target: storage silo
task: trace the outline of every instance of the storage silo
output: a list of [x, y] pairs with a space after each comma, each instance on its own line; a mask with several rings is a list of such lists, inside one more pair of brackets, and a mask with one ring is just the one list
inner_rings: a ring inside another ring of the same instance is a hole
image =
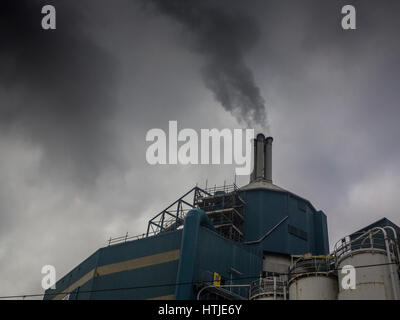
[[[338, 300], [398, 300], [400, 292], [398, 270], [398, 255], [396, 243], [389, 238], [386, 232], [387, 228], [376, 227], [362, 233], [356, 237], [347, 237], [341, 240], [336, 244], [334, 253], [339, 276], [339, 289]], [[346, 282], [346, 278], [347, 272], [344, 271], [345, 266], [349, 266], [354, 267], [355, 273], [355, 287], [353, 288], [342, 285], [342, 282]]]
[[290, 300], [336, 300], [338, 291], [337, 284], [337, 275], [333, 269], [330, 257], [325, 257], [321, 256], [317, 257], [309, 256], [304, 256], [295, 261], [292, 265], [289, 272], [288, 288]]
[[252, 283], [250, 289], [250, 300], [287, 300], [287, 283], [282, 277], [276, 276], [272, 276], [270, 277], [260, 278], [260, 279]]

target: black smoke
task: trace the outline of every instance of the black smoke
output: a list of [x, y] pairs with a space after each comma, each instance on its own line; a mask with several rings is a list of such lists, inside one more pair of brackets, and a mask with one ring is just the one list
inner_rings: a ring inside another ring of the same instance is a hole
[[[64, 171], [83, 183], [94, 180], [103, 166], [113, 161], [112, 151], [113, 139], [107, 128], [107, 122], [112, 116], [115, 103], [111, 97], [115, 84], [114, 77], [115, 61], [85, 33], [86, 18], [72, 6], [72, 2], [66, 1], [12, 0], [2, 0], [0, 4], [0, 94], [1, 98], [0, 111], [0, 133], [5, 134], [16, 134], [37, 145], [43, 150], [42, 168], [49, 174], [57, 174]], [[46, 3], [56, 7], [57, 30], [43, 30], [41, 26], [42, 15], [41, 10]]]
[[190, 47], [204, 56], [206, 63], [202, 71], [205, 86], [213, 92], [216, 99], [225, 109], [233, 114], [241, 123], [245, 123], [250, 126], [259, 126], [264, 129], [267, 127], [267, 120], [264, 100], [260, 93], [260, 89], [256, 84], [252, 72], [246, 63], [244, 57], [246, 52], [256, 44], [259, 38], [260, 31], [255, 19], [238, 10], [227, 8], [216, 1], [200, 0], [151, 0], [155, 7], [160, 12], [172, 18], [181, 24], [185, 30], [190, 32], [194, 41], [190, 42]]

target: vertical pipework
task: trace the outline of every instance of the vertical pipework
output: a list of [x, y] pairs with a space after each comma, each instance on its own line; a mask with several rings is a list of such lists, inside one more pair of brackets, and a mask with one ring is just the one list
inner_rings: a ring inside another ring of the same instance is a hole
[[264, 176], [264, 152], [263, 152], [265, 144], [265, 137], [262, 133], [257, 135], [256, 143], [257, 145], [256, 164], [255, 178], [257, 179], [265, 177]]
[[264, 158], [265, 162], [264, 167], [265, 167], [264, 172], [264, 177], [268, 182], [272, 183], [272, 145], [273, 139], [272, 137], [268, 137], [267, 139], [266, 137], [264, 148], [265, 146], [264, 153]]
[[258, 134], [254, 142], [254, 164], [253, 171], [250, 177], [250, 182], [258, 180], [265, 180], [272, 183], [272, 145], [273, 137], [264, 138], [266, 137], [262, 134]]
[[175, 300], [190, 300], [194, 299], [194, 288], [196, 261], [197, 250], [199, 245], [199, 239], [200, 227], [205, 227], [211, 230], [216, 231], [212, 223], [204, 211], [200, 209], [192, 209], [187, 214], [185, 218], [180, 253], [175, 292]]
[[257, 139], [254, 139], [253, 144], [253, 170], [250, 176], [250, 182], [254, 181], [256, 179], [257, 163], [256, 158], [257, 160]]

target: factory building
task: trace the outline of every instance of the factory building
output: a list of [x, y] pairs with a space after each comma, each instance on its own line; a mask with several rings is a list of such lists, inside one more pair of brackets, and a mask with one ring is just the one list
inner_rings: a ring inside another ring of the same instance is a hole
[[[109, 245], [98, 250], [56, 283], [56, 289], [46, 290], [44, 299], [229, 299], [269, 299], [399, 299], [399, 228], [387, 219], [383, 219], [339, 241], [336, 245], [333, 253], [329, 253], [327, 218], [324, 212], [315, 208], [309, 201], [272, 183], [272, 138], [259, 134], [254, 141], [254, 168], [248, 185], [239, 188], [235, 185], [202, 189], [196, 186], [150, 220], [145, 234], [137, 237], [122, 237], [109, 240]], [[356, 266], [372, 264], [379, 265], [374, 268], [357, 269], [356, 290], [344, 290], [341, 285], [344, 275], [340, 270], [351, 262]]]

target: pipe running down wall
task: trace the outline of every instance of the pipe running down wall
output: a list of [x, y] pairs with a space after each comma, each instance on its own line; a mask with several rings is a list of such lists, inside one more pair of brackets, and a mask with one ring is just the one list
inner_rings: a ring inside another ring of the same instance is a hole
[[215, 231], [215, 229], [212, 223], [204, 211], [200, 209], [193, 209], [188, 212], [185, 218], [183, 233], [182, 238], [179, 263], [176, 284], [177, 282], [175, 293], [175, 299], [178, 300], [194, 299], [193, 286], [195, 267], [195, 261], [198, 244], [199, 230], [201, 225]]

